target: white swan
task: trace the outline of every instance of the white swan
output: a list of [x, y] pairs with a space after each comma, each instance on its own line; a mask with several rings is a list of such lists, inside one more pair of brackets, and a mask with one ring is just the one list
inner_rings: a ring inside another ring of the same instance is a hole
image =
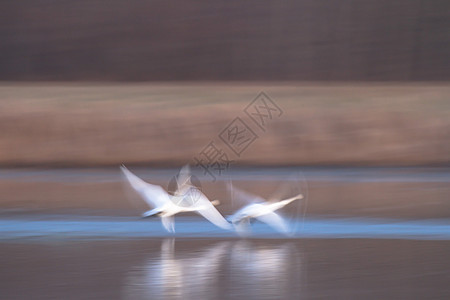
[[[147, 203], [152, 209], [142, 214], [142, 217], [159, 216], [165, 229], [170, 232], [175, 232], [174, 223], [174, 215], [183, 212], [197, 212], [215, 225], [224, 229], [230, 229], [231, 226], [216, 209], [214, 206], [220, 203], [216, 200], [211, 202], [203, 193], [191, 185], [189, 172], [187, 167], [183, 168], [180, 173], [179, 186], [174, 196], [169, 195], [161, 186], [147, 183], [129, 171], [126, 167], [122, 165], [121, 170], [132, 187]], [[186, 206], [178, 205], [184, 201], [187, 197], [191, 197], [192, 203]], [[195, 192], [195, 199], [192, 199], [193, 195]]]
[[296, 200], [304, 199], [302, 193], [294, 197], [278, 201], [268, 201], [256, 195], [251, 194], [233, 187], [233, 193], [238, 193], [241, 199], [243, 199], [251, 203], [238, 210], [234, 214], [227, 217], [227, 218], [235, 227], [238, 232], [243, 233], [247, 232], [251, 219], [256, 219], [267, 224], [277, 230], [285, 234], [289, 233], [289, 229], [283, 218], [275, 212], [277, 210]]

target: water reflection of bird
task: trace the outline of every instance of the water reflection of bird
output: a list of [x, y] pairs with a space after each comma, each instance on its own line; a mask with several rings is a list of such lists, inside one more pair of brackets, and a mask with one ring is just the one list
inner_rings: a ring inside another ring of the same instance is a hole
[[276, 199], [267, 200], [259, 196], [246, 192], [235, 187], [230, 187], [233, 195], [237, 195], [240, 199], [249, 203], [228, 217], [227, 218], [235, 227], [238, 232], [245, 233], [249, 231], [249, 224], [252, 219], [256, 219], [267, 224], [277, 230], [286, 234], [290, 232], [288, 225], [282, 217], [278, 214], [274, 212], [296, 200], [304, 199], [302, 194], [297, 195], [297, 196], [282, 200]]
[[233, 285], [239, 287], [244, 283], [246, 288], [243, 292], [247, 298], [254, 299], [287, 299], [289, 294], [289, 282], [293, 282], [296, 285], [300, 284], [298, 277], [301, 272], [295, 269], [298, 263], [296, 253], [291, 243], [286, 243], [271, 245], [258, 246], [246, 240], [240, 240], [234, 244], [230, 252], [230, 268], [233, 274]]
[[[211, 201], [200, 191], [192, 186], [189, 180], [190, 176], [188, 167], [183, 168], [180, 173], [181, 177], [178, 188], [173, 196], [169, 194], [160, 186], [147, 183], [129, 171], [125, 166], [121, 166], [121, 170], [132, 187], [147, 203], [152, 209], [145, 212], [142, 216], [144, 217], [157, 216], [161, 217], [162, 224], [167, 231], [171, 232], [175, 232], [174, 221], [174, 215], [184, 212], [194, 212], [198, 213], [217, 226], [226, 229], [230, 229], [230, 225], [217, 210], [214, 206], [219, 203], [217, 200]], [[190, 202], [186, 203], [186, 199], [190, 199]]]
[[238, 298], [242, 297], [248, 299], [285, 299], [292, 295], [299, 295], [301, 288], [302, 272], [299, 253], [291, 242], [286, 242], [270, 244], [259, 244], [245, 240], [234, 241], [208, 242], [203, 245], [193, 244], [185, 240], [177, 241], [177, 251], [175, 251], [175, 239], [166, 239], [162, 242], [160, 255], [150, 255], [146, 263], [133, 268], [128, 274], [124, 290], [124, 299], [201, 299]]
[[219, 271], [223, 259], [229, 248], [229, 242], [220, 242], [215, 244], [207, 250], [201, 251], [195, 251], [194, 254], [181, 253], [178, 257], [175, 252], [175, 239], [167, 239], [162, 242], [161, 249], [161, 255], [159, 257], [151, 257], [147, 263], [142, 267], [137, 268], [130, 273], [128, 279], [128, 283], [127, 296], [134, 299], [138, 298], [153, 299], [206, 299], [205, 295], [211, 296], [218, 281]]

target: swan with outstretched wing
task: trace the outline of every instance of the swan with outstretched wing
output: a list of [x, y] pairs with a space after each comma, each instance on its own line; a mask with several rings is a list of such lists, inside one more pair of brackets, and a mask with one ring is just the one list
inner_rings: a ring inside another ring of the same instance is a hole
[[238, 232], [243, 233], [248, 232], [251, 219], [256, 219], [267, 224], [278, 231], [287, 234], [289, 233], [289, 227], [283, 218], [278, 214], [274, 212], [296, 200], [304, 199], [302, 194], [286, 199], [277, 201], [276, 199], [268, 201], [261, 197], [239, 189], [235, 187], [229, 186], [229, 188], [233, 194], [237, 195], [240, 200], [246, 200], [248, 204], [237, 211], [232, 215], [228, 216], [227, 218], [235, 227]]
[[[230, 229], [231, 225], [227, 222], [214, 206], [220, 203], [216, 200], [211, 202], [205, 195], [191, 184], [190, 179], [189, 171], [188, 167], [184, 167], [180, 173], [180, 178], [176, 180], [179, 185], [177, 190], [173, 196], [167, 193], [161, 186], [148, 183], [139, 178], [122, 165], [120, 169], [131, 186], [152, 209], [142, 214], [142, 217], [159, 216], [165, 229], [170, 232], [175, 232], [174, 221], [174, 216], [179, 213], [184, 212], [197, 212], [215, 225], [224, 229]], [[188, 196], [193, 201], [188, 205], [181, 205]]]

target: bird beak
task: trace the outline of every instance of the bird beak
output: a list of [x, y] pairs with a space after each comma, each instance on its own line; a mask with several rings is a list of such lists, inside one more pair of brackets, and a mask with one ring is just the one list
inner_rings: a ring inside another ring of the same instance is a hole
[[210, 202], [214, 205], [212, 206], [216, 206], [220, 205], [220, 201], [218, 200], [214, 200]]

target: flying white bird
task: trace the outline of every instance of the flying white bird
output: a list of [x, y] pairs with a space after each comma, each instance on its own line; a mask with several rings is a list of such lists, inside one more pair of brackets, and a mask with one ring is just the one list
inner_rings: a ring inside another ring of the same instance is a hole
[[[214, 206], [219, 204], [218, 200], [211, 201], [199, 190], [190, 184], [190, 176], [188, 167], [183, 168], [177, 180], [178, 188], [173, 197], [169, 194], [160, 186], [147, 183], [129, 171], [126, 167], [122, 165], [121, 170], [132, 187], [146, 202], [153, 209], [149, 210], [142, 214], [142, 217], [159, 216], [165, 229], [170, 232], [175, 232], [174, 223], [174, 215], [183, 212], [194, 212], [198, 213], [217, 226], [226, 229], [231, 229], [231, 226], [217, 210]], [[190, 203], [186, 203], [186, 198], [190, 198]]]
[[276, 199], [268, 201], [259, 196], [240, 190], [236, 188], [232, 188], [232, 192], [238, 194], [239, 197], [250, 203], [240, 209], [233, 214], [227, 217], [227, 218], [235, 227], [238, 232], [243, 233], [247, 232], [251, 219], [256, 219], [267, 224], [277, 230], [288, 235], [289, 231], [288, 226], [282, 217], [278, 214], [274, 212], [283, 207], [296, 200], [304, 199], [302, 193], [294, 197], [282, 200], [276, 201]]

